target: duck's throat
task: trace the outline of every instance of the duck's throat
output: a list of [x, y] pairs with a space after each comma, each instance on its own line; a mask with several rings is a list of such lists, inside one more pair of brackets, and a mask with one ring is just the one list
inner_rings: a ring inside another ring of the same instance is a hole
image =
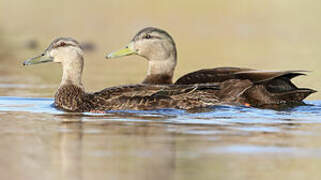
[[83, 62], [83, 60], [76, 60], [74, 61], [70, 61], [67, 63], [63, 64], [63, 71], [62, 80], [60, 86], [69, 85], [73, 85], [81, 88], [82, 89], [83, 89], [82, 80]]
[[175, 59], [170, 58], [166, 60], [156, 61], [150, 60], [149, 63], [148, 68], [147, 75], [143, 83], [148, 84], [172, 84], [172, 80], [176, 64], [176, 59]]

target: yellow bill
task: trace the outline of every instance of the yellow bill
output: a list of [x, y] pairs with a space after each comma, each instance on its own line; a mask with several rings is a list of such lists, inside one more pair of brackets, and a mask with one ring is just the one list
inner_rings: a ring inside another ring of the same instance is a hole
[[121, 49], [117, 51], [111, 53], [106, 56], [107, 59], [118, 58], [118, 57], [129, 56], [134, 54], [138, 54], [137, 53], [133, 46], [133, 45], [132, 41], [130, 44], [123, 49]]

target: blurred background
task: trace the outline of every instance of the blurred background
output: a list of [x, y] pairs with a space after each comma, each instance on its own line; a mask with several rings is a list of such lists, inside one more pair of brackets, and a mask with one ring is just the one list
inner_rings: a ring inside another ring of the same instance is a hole
[[[110, 60], [104, 58], [107, 53], [125, 46], [138, 31], [147, 26], [155, 26], [166, 30], [174, 37], [178, 50], [178, 63], [175, 74], [175, 79], [184, 74], [202, 68], [209, 68], [223, 66], [235, 66], [271, 70], [307, 70], [312, 71], [308, 77], [301, 77], [294, 80], [299, 86], [308, 87], [319, 90], [321, 86], [321, 25], [320, 21], [321, 15], [321, 1], [315, 0], [263, 0], [259, 1], [249, 0], [238, 1], [222, 0], [202, 0], [198, 1], [170, 0], [155, 1], [139, 0], [132, 1], [126, 0], [113, 0], [69, 1], [59, 0], [51, 1], [29, 0], [0, 0], [0, 83], [8, 85], [6, 89], [0, 90], [0, 96], [12, 95], [17, 96], [39, 96], [52, 97], [61, 79], [61, 68], [56, 64], [43, 64], [24, 68], [21, 64], [25, 59], [39, 54], [56, 38], [62, 36], [72, 37], [87, 45], [89, 50], [85, 54], [85, 67], [83, 79], [86, 89], [90, 91], [97, 91], [109, 86], [138, 83], [142, 81], [146, 73], [147, 63], [142, 57], [134, 56]], [[8, 91], [11, 83], [33, 85], [39, 87], [34, 93], [27, 92], [14, 86]], [[320, 93], [316, 93], [309, 99], [320, 99]]]

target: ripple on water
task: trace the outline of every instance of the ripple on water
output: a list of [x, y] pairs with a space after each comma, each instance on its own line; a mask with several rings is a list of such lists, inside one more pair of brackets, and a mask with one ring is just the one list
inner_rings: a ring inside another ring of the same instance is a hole
[[231, 146], [221, 147], [217, 147], [209, 149], [208, 148], [208, 153], [222, 153], [227, 154], [225, 153], [237, 154], [241, 154], [256, 155], [256, 154], [260, 155], [263, 153], [267, 155], [272, 154], [280, 154], [280, 153], [284, 156], [293, 156], [294, 154], [297, 156], [305, 156], [316, 157], [321, 158], [320, 149], [312, 149], [293, 147], [289, 147], [269, 146], [262, 146], [242, 145], [233, 145]]
[[[105, 114], [83, 113], [68, 113], [57, 110], [52, 106], [53, 102], [53, 98], [40, 98], [8, 97], [0, 97], [0, 113], [12, 113], [13, 116], [17, 116], [23, 112], [21, 119], [42, 119], [46, 121], [54, 119], [60, 121], [77, 122], [81, 121], [92, 125], [107, 124], [126, 126], [148, 125], [149, 126], [163, 126], [167, 132], [174, 133], [178, 135], [189, 135], [197, 140], [200, 137], [205, 137], [206, 141], [214, 141], [220, 144], [212, 147], [208, 147], [207, 153], [253, 154], [262, 153], [282, 153], [287, 154], [294, 152], [303, 155], [312, 154], [315, 156], [321, 156], [319, 152], [313, 148], [311, 150], [307, 149], [301, 149], [290, 144], [283, 147], [285, 141], [281, 141], [279, 137], [295, 136], [300, 138], [296, 139], [295, 142], [306, 137], [320, 136], [317, 131], [311, 131], [302, 128], [304, 124], [310, 128], [321, 122], [321, 101], [307, 101], [311, 106], [303, 106], [281, 110], [261, 109], [238, 106], [217, 106], [209, 108], [200, 112], [190, 112], [182, 110], [170, 109], [163, 109], [148, 111], [135, 111], [131, 110], [125, 111], [110, 111]], [[83, 133], [90, 134], [98, 134], [102, 133], [103, 129], [94, 126], [83, 129]], [[63, 127], [56, 129], [62, 133], [70, 133], [71, 129]], [[224, 145], [227, 141], [230, 145]], [[206, 153], [206, 151], [200, 150], [202, 152]], [[280, 141], [279, 145], [276, 141]], [[197, 151], [192, 154], [197, 154]]]
[[53, 98], [35, 98], [17, 97], [0, 97], [0, 111], [11, 111], [37, 113], [46, 113], [53, 114], [58, 113], [56, 114], [63, 113], [63, 112], [57, 110], [52, 106], [53, 102]]
[[[169, 109], [164, 109], [148, 111], [136, 111], [132, 110], [124, 111], [110, 111], [105, 114], [84, 113], [78, 115], [84, 117], [83, 120], [110, 120], [119, 121], [123, 120], [136, 121], [147, 121], [160, 119], [164, 122], [178, 124], [220, 125], [239, 124], [269, 124], [294, 122], [301, 123], [312, 123], [321, 122], [321, 101], [306, 101], [310, 106], [301, 106], [284, 110], [259, 109], [240, 106], [216, 106], [206, 110], [205, 112], [195, 112], [191, 113], [183, 110]], [[53, 107], [53, 98], [37, 98], [15, 97], [6, 97], [0, 97], [0, 112], [7, 111], [18, 111], [33, 113], [41, 113], [66, 115], [70, 114], [58, 110]], [[273, 131], [273, 129], [266, 129], [266, 131]]]

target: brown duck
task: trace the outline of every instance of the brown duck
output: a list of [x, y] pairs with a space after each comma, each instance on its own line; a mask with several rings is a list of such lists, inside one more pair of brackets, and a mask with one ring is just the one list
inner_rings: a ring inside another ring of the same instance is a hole
[[123, 86], [107, 88], [101, 91], [93, 93], [87, 93], [85, 90], [81, 80], [84, 63], [83, 50], [77, 41], [71, 38], [58, 38], [52, 42], [46, 50], [39, 56], [24, 61], [23, 65], [28, 65], [51, 62], [61, 63], [63, 70], [62, 79], [59, 87], [55, 95], [54, 105], [59, 109], [67, 111], [77, 112], [94, 111], [119, 110], [131, 109], [136, 110], [146, 110], [164, 108], [190, 109], [210, 106], [215, 105], [220, 103], [217, 98], [213, 98], [213, 92], [217, 91], [217, 86], [212, 84], [210, 85], [153, 85], [144, 84]]
[[[189, 73], [184, 75], [177, 80], [174, 84], [183, 85], [210, 83], [218, 85], [220, 88], [214, 92], [213, 97], [218, 98], [221, 103], [243, 104], [258, 107], [262, 107], [272, 105], [301, 105], [306, 97], [315, 92], [314, 90], [305, 88], [297, 88], [290, 80], [297, 76], [304, 75], [304, 71], [262, 71], [248, 68], [226, 67], [220, 67], [211, 69], [204, 69]], [[177, 60], [177, 52], [175, 43], [172, 37], [166, 31], [152, 27], [148, 27], [138, 32], [127, 46], [123, 49], [109, 54], [106, 58], [113, 58], [132, 55], [138, 55], [143, 57], [148, 60], [148, 68], [147, 75], [142, 84], [172, 84], [173, 75]]]

